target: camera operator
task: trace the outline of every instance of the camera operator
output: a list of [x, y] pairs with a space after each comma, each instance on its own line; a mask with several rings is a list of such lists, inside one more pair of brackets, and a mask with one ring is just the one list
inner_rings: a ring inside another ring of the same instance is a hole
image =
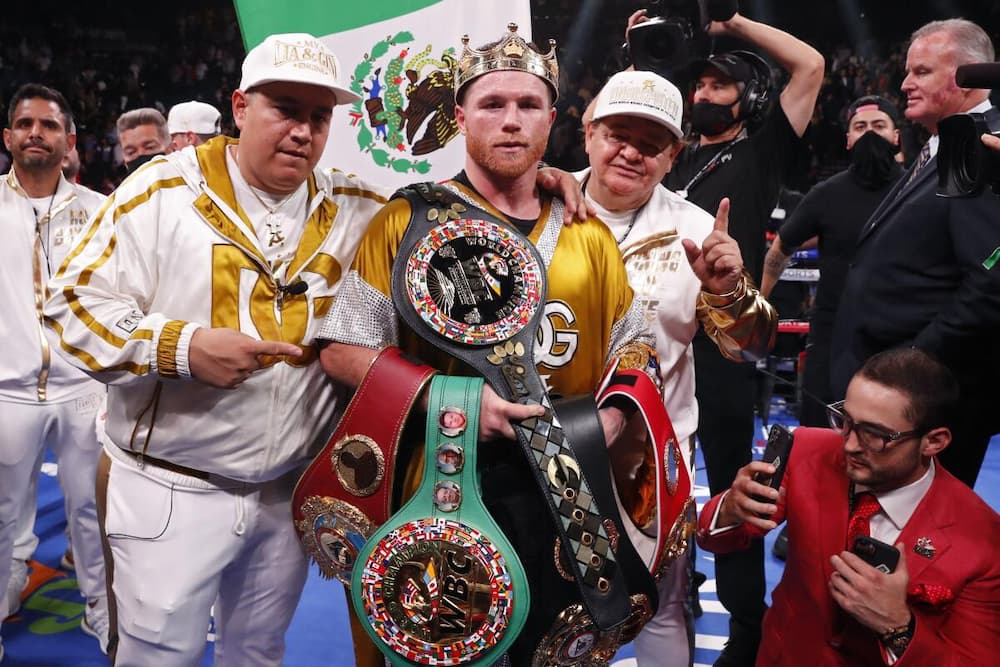
[[[700, 137], [681, 151], [665, 184], [706, 211], [714, 214], [724, 196], [731, 199], [729, 234], [738, 242], [745, 265], [755, 281], [761, 280], [766, 228], [784, 175], [802, 143], [801, 137], [809, 123], [824, 75], [824, 59], [814, 48], [789, 34], [735, 13], [729, 20], [712, 22], [707, 29], [710, 36], [732, 36], [762, 50], [788, 71], [791, 76], [772, 112], [763, 118], [770, 96], [770, 73], [765, 64], [744, 53], [722, 53], [693, 64], [694, 92], [690, 126]], [[754, 429], [754, 364], [728, 361], [702, 329], [694, 339], [697, 396], [699, 405], [698, 434], [702, 447], [712, 494], [728, 489], [739, 468], [750, 461]], [[717, 596], [731, 615], [729, 638], [716, 666], [752, 666], [760, 638], [760, 624], [765, 608], [765, 586], [762, 544], [758, 543], [746, 551], [716, 557]], [[646, 20], [644, 10], [631, 16], [629, 28]], [[747, 133], [746, 122], [761, 121], [755, 132]]]

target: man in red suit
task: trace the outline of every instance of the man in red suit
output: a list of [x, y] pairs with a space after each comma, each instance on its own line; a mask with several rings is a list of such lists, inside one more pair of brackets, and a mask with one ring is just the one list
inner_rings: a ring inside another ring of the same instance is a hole
[[[958, 387], [947, 368], [917, 349], [894, 349], [871, 357], [851, 380], [843, 406], [831, 406], [831, 430], [798, 428], [780, 493], [753, 480], [754, 474], [770, 475], [774, 467], [755, 461], [740, 469], [730, 490], [711, 499], [701, 512], [698, 540], [701, 547], [719, 554], [743, 549], [787, 519], [790, 549], [783, 576], [773, 593], [773, 605], [765, 615], [757, 666], [817, 666], [916, 665], [953, 666], [996, 665], [1000, 624], [1000, 516], [934, 460], [951, 441], [950, 425], [957, 410]], [[849, 536], [866, 535], [895, 546], [901, 554], [895, 572], [885, 574], [846, 549]]]

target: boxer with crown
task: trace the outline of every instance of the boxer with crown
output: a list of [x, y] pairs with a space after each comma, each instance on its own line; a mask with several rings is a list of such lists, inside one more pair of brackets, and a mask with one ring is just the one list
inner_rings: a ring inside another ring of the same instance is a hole
[[[382, 651], [393, 665], [450, 664], [601, 665], [636, 634], [657, 604], [654, 576], [683, 548], [690, 484], [657, 389], [656, 354], [612, 235], [598, 219], [564, 226], [562, 201], [538, 189], [535, 175], [554, 119], [559, 77], [553, 42], [546, 54], [524, 40], [512, 23], [500, 40], [475, 49], [466, 38], [454, 72], [457, 126], [467, 141], [465, 169], [444, 184], [421, 183], [400, 190], [372, 221], [320, 333], [322, 366], [332, 378], [359, 390], [344, 419], [356, 423], [413, 423], [426, 424], [424, 445], [398, 431], [370, 437], [385, 465], [382, 484], [386, 498], [410, 498], [396, 515], [373, 519], [349, 573], [355, 615], [352, 621], [358, 666], [382, 665]], [[613, 467], [657, 456], [656, 475], [644, 497], [654, 508], [620, 508], [612, 478]], [[661, 554], [652, 573], [629, 541], [625, 527], [635, 510], [655, 516]], [[434, 463], [440, 447], [462, 450], [464, 466], [446, 470]], [[463, 415], [463, 428], [447, 436], [440, 427], [443, 412]], [[428, 375], [435, 374], [428, 397], [421, 394]]]

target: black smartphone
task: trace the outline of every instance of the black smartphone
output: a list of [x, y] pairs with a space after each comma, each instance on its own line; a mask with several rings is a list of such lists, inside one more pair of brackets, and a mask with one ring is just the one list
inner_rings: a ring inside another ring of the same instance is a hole
[[851, 551], [863, 560], [877, 569], [887, 574], [892, 573], [898, 564], [900, 553], [895, 547], [868, 536], [860, 536], [855, 539]]
[[[793, 443], [794, 436], [786, 427], [780, 424], [772, 424], [770, 429], [767, 443], [761, 460], [774, 466], [777, 470], [771, 475], [755, 473], [754, 481], [768, 486], [774, 489], [779, 490]], [[755, 498], [763, 502], [774, 502], [764, 498]]]

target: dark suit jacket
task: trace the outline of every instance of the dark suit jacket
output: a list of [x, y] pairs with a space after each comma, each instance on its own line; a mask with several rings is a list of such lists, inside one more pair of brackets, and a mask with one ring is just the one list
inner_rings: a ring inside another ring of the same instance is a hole
[[[864, 667], [883, 664], [876, 635], [841, 612], [829, 593], [828, 583], [833, 571], [829, 558], [843, 550], [847, 532], [849, 481], [846, 477], [842, 438], [827, 429], [798, 428], [783, 482], [786, 499], [778, 505], [777, 522], [787, 521], [790, 546], [783, 576], [772, 595], [773, 604], [765, 616], [756, 666]], [[901, 533], [910, 581], [908, 603], [916, 618], [915, 636], [896, 666], [970, 667], [996, 665], [1000, 634], [1000, 516], [939, 464], [932, 484]], [[698, 541], [703, 548], [720, 554], [745, 548], [763, 532], [746, 524], [712, 537], [707, 533], [722, 494], [708, 501], [700, 515]], [[918, 593], [921, 584], [947, 587], [955, 597], [950, 603], [933, 605]], [[913, 551], [918, 538], [928, 538], [935, 551], [930, 559]]]
[[866, 359], [883, 350], [911, 344], [939, 358], [956, 373], [965, 396], [999, 395], [996, 378], [1000, 371], [1000, 265], [987, 269], [989, 257], [1000, 247], [1000, 200], [990, 191], [972, 199], [949, 199], [937, 196], [937, 165], [934, 157], [909, 185], [909, 170], [883, 200], [861, 232], [854, 261], [849, 271], [836, 320], [831, 360], [833, 396], [843, 398], [849, 380]]

